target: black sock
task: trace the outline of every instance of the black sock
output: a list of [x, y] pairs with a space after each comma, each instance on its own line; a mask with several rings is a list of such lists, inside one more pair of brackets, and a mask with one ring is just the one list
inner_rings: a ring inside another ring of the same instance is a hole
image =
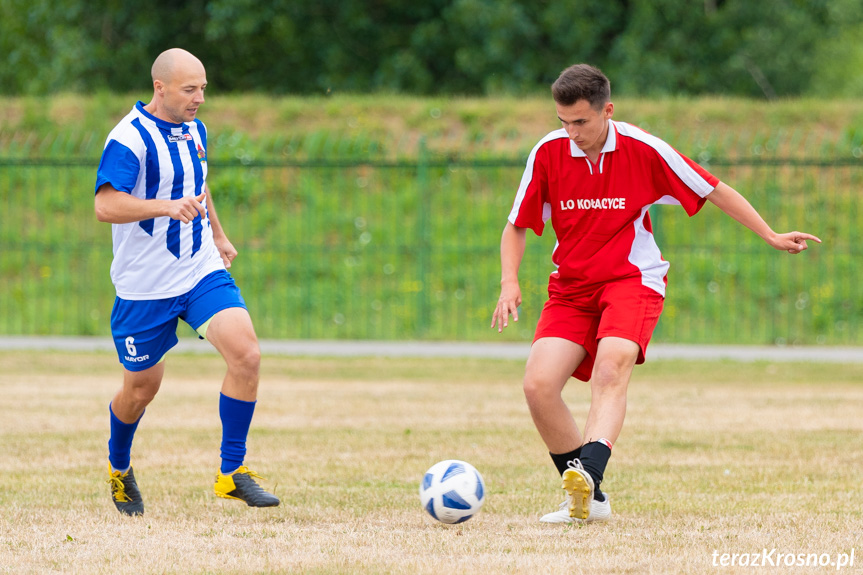
[[604, 472], [611, 454], [611, 449], [603, 442], [598, 441], [588, 443], [582, 446], [580, 460], [584, 468], [591, 476], [594, 481], [594, 498], [598, 501], [605, 501], [605, 496], [600, 490], [600, 485], [603, 479]]
[[580, 447], [575, 450], [564, 454], [556, 454], [549, 452], [549, 454], [558, 470], [560, 476], [568, 467], [568, 462], [581, 457], [582, 448]]

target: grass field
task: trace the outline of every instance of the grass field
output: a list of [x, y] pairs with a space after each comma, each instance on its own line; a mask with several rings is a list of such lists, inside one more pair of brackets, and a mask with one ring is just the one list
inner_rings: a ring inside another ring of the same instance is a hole
[[[107, 405], [120, 380], [116, 358], [106, 354], [4, 352], [0, 354], [0, 416], [0, 573], [300, 573], [323, 574], [388, 573], [749, 573], [753, 567], [720, 567], [721, 554], [779, 553], [829, 555], [833, 565], [810, 569], [775, 566], [766, 572], [834, 572], [837, 560], [847, 562], [843, 572], [859, 572], [863, 565], [863, 454], [859, 448], [863, 421], [863, 365], [844, 365], [708, 362], [653, 362], [637, 368], [630, 391], [628, 419], [602, 486], [611, 496], [615, 515], [610, 523], [575, 527], [539, 525], [538, 516], [555, 508], [562, 498], [552, 466], [531, 423], [520, 391], [520, 361], [264, 358], [259, 404], [249, 441], [248, 463], [284, 501], [278, 509], [256, 510], [211, 495], [220, 435], [216, 406], [223, 362], [214, 356], [170, 356], [163, 388], [141, 422], [132, 457], [148, 510], [143, 518], [121, 518], [111, 503], [106, 479]], [[489, 491], [483, 511], [464, 525], [436, 524], [420, 507], [417, 491], [421, 475], [432, 463], [445, 458], [467, 459], [483, 473]], [[583, 421], [589, 401], [586, 386], [573, 381], [565, 394], [578, 419]], [[846, 565], [853, 549], [856, 563]]]

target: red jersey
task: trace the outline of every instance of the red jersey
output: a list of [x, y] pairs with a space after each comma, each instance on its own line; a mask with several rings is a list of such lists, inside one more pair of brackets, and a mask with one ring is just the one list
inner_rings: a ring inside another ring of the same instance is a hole
[[542, 235], [546, 221], [550, 218], [557, 240], [552, 256], [556, 268], [549, 280], [549, 293], [555, 295], [575, 294], [607, 282], [640, 278], [641, 283], [664, 296], [668, 263], [662, 257], [653, 235], [648, 209], [652, 204], [680, 204], [691, 217], [703, 206], [706, 196], [720, 183], [717, 178], [661, 140], [632, 125], [609, 120], [608, 136], [597, 163], [593, 164], [582, 150], [569, 139], [564, 129], [553, 131], [541, 140], [531, 152], [508, 220], [517, 227], [530, 228], [538, 235]]

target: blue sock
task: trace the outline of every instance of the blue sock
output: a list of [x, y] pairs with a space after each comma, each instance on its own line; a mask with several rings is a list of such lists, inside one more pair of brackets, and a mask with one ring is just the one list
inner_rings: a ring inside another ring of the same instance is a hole
[[234, 471], [242, 465], [246, 454], [246, 441], [256, 403], [239, 400], [220, 394], [219, 412], [222, 424], [221, 463], [221, 473], [229, 473]]
[[129, 468], [130, 464], [130, 454], [132, 442], [139, 422], [143, 414], [134, 423], [128, 424], [123, 422], [117, 418], [109, 403], [110, 423], [110, 436], [108, 444], [109, 452], [109, 461], [114, 470], [125, 470]]

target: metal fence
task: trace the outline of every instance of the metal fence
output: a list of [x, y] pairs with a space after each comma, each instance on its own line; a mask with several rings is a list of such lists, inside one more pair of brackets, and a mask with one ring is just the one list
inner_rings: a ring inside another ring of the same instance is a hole
[[[302, 339], [530, 340], [544, 299], [554, 238], [550, 226], [542, 239], [531, 234], [520, 275], [524, 300], [520, 320], [501, 337], [488, 326], [500, 290], [499, 240], [524, 166], [524, 161], [448, 161], [422, 158], [408, 162], [211, 162], [209, 183], [224, 227], [240, 254], [231, 270], [247, 300], [259, 337]], [[863, 164], [852, 158], [833, 161], [752, 160], [714, 161], [707, 168], [747, 196], [776, 231], [805, 230], [821, 236], [825, 243], [797, 257], [777, 252], [709, 204], [691, 220], [679, 206], [657, 206], [651, 209], [657, 241], [671, 266], [665, 311], [653, 341], [688, 343], [863, 344], [860, 244], [852, 239], [861, 222], [857, 207]], [[0, 160], [0, 334], [107, 335], [114, 293], [109, 276], [111, 256], [110, 226], [96, 221], [93, 210], [94, 161]], [[191, 330], [181, 326], [180, 335], [191, 335]]]

